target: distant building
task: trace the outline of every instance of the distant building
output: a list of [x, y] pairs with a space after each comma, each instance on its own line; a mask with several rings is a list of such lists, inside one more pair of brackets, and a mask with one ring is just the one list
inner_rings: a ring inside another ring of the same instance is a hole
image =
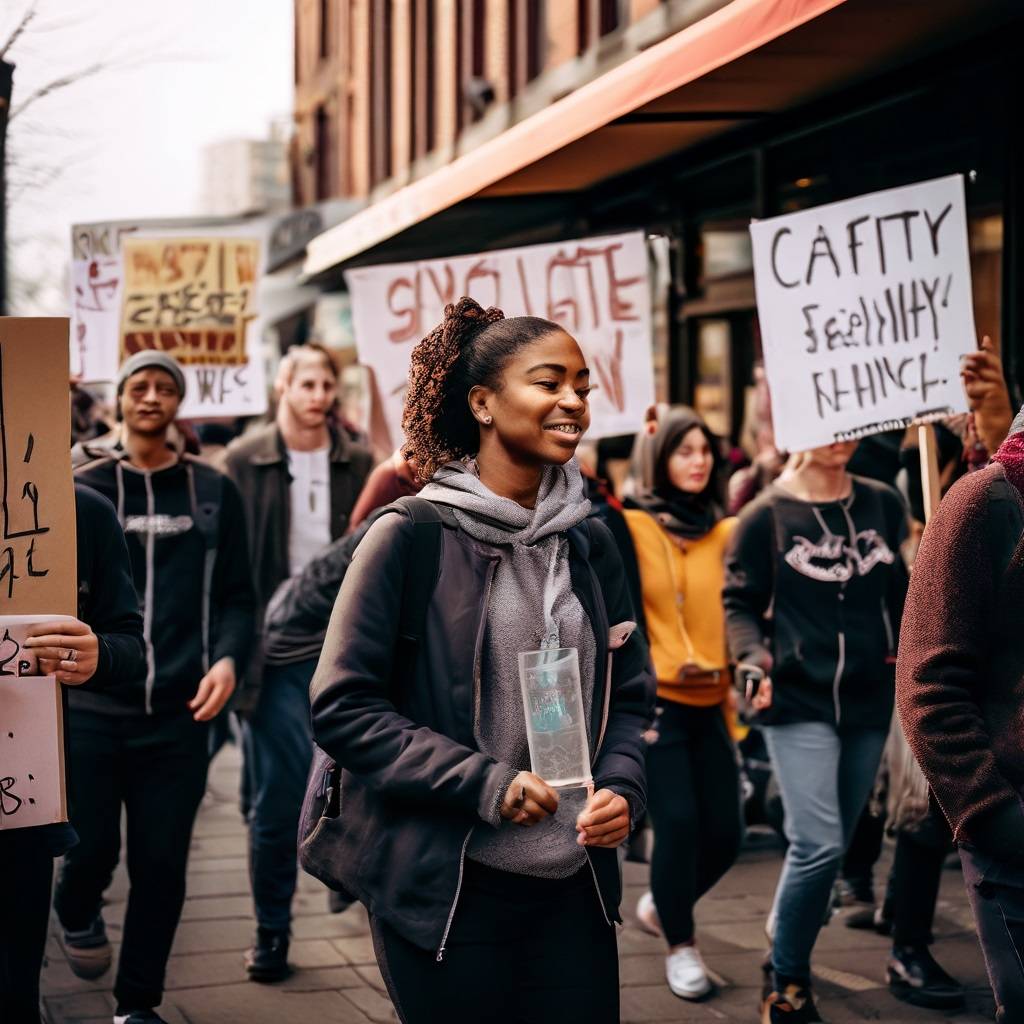
[[271, 136], [268, 140], [240, 139], [222, 140], [204, 147], [202, 154], [202, 207], [204, 214], [212, 216], [237, 216], [261, 213], [282, 213], [291, 207], [291, 188], [287, 140]]

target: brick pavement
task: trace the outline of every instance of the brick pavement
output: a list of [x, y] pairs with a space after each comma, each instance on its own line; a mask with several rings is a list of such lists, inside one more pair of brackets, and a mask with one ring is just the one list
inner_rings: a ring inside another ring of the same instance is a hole
[[[363, 1024], [396, 1021], [374, 961], [364, 913], [358, 906], [339, 916], [327, 913], [325, 889], [305, 876], [301, 882], [290, 958], [298, 969], [286, 982], [268, 987], [247, 982], [241, 960], [254, 931], [246, 867], [245, 831], [237, 808], [238, 753], [232, 748], [223, 752], [212, 767], [210, 793], [197, 822], [191, 855], [188, 899], [169, 966], [166, 997], [161, 1012], [171, 1024]], [[747, 850], [737, 865], [698, 909], [700, 940], [707, 962], [723, 983], [717, 999], [692, 1005], [675, 998], [664, 985], [661, 944], [628, 924], [620, 935], [623, 1021], [632, 1024], [652, 1022], [754, 1022], [764, 922], [780, 859], [777, 848]], [[835, 1024], [866, 1019], [894, 1024], [951, 1019], [966, 1024], [993, 1020], [991, 1002], [958, 871], [947, 871], [944, 877], [937, 923], [936, 957], [970, 987], [968, 1012], [952, 1015], [910, 1008], [892, 999], [883, 984], [886, 942], [880, 937], [843, 928], [838, 919], [822, 932], [815, 960], [822, 1011]], [[84, 982], [71, 974], [55, 937], [51, 937], [43, 977], [44, 1001], [52, 1024], [110, 1022], [112, 972], [98, 982]], [[104, 913], [115, 947], [119, 937], [127, 882], [122, 867], [114, 881]], [[630, 911], [644, 887], [646, 868], [631, 864], [626, 866], [627, 907]]]

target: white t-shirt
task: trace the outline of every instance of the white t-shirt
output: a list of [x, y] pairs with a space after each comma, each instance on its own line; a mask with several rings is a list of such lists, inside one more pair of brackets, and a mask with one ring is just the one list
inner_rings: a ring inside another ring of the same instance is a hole
[[330, 478], [329, 447], [311, 451], [299, 451], [287, 449], [291, 478], [290, 495], [289, 565], [291, 576], [300, 572], [312, 558], [321, 552], [331, 542], [330, 525]]

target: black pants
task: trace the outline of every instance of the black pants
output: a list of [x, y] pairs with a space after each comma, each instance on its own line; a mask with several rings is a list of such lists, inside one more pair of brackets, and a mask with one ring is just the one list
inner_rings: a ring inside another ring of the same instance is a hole
[[126, 859], [130, 884], [115, 991], [118, 1004], [130, 1008], [152, 1008], [161, 1003], [166, 965], [184, 901], [187, 860], [193, 822], [206, 787], [208, 727], [187, 716], [136, 718], [116, 718], [73, 711], [70, 734], [71, 819], [81, 840], [64, 858], [54, 904], [63, 928], [76, 931], [87, 928], [100, 912], [102, 897], [118, 864], [121, 842], [121, 807], [127, 812]]
[[39, 1006], [39, 982], [48, 926], [53, 868], [53, 857], [37, 839], [34, 829], [0, 832], [0, 944], [0, 1018], [7, 1024], [36, 1024], [40, 1021]]
[[967, 846], [961, 846], [960, 853], [966, 888], [972, 907], [989, 979], [997, 1005], [996, 1021], [1005, 1024], [1016, 1024], [1024, 1019], [1024, 864], [999, 861]]
[[893, 946], [914, 947], [926, 946], [933, 941], [932, 928], [944, 863], [952, 847], [952, 838], [947, 825], [942, 821], [942, 827], [945, 831], [946, 842], [921, 841], [911, 833], [901, 831], [897, 837], [896, 847], [886, 900], [886, 914], [893, 922]]
[[538, 879], [503, 872], [467, 861], [459, 899], [441, 963], [435, 951], [415, 947], [377, 917], [370, 920], [378, 963], [403, 1024], [561, 1024], [571, 1021], [586, 1021], [590, 1024], [616, 1024], [619, 1020], [618, 962], [615, 929], [606, 921], [590, 867], [565, 880]]
[[670, 946], [691, 941], [694, 935], [693, 909], [698, 899], [716, 883], [735, 862], [742, 837], [739, 779], [735, 751], [720, 707], [700, 708], [659, 700], [658, 739], [647, 749], [648, 810], [654, 829], [654, 846], [651, 861], [651, 889], [666, 940]]
[[881, 853], [885, 828], [885, 815], [873, 813], [872, 806], [873, 801], [869, 800], [861, 814], [843, 859], [842, 876], [848, 883], [866, 894], [872, 889], [873, 871]]

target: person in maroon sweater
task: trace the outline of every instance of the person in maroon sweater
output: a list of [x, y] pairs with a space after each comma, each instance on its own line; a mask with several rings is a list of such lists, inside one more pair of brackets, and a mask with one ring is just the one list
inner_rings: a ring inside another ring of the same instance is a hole
[[926, 531], [916, 561], [902, 622], [897, 669], [897, 705], [906, 736], [959, 845], [965, 880], [998, 1009], [997, 1021], [1024, 1021], [1024, 802], [1024, 643], [1020, 626], [1024, 581], [1024, 409], [988, 467], [958, 481], [944, 499]]

